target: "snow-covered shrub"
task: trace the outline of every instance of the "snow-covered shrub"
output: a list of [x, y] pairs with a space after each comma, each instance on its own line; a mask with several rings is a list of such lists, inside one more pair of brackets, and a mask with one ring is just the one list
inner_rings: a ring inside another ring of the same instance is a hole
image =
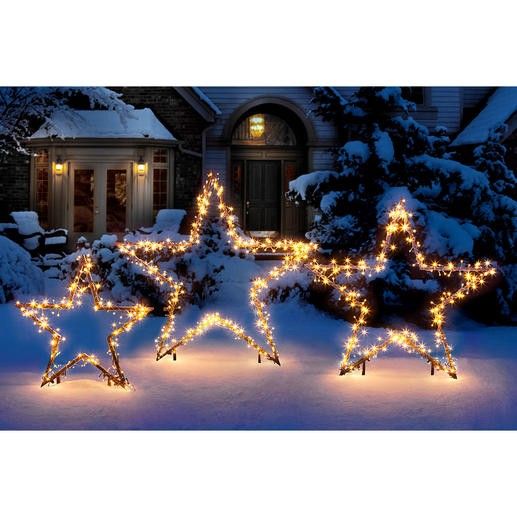
[[13, 298], [18, 294], [38, 294], [42, 292], [44, 288], [44, 279], [43, 274], [40, 269], [33, 265], [29, 253], [21, 247], [7, 238], [0, 236], [0, 303], [5, 303]]
[[[187, 252], [178, 256], [169, 256], [163, 251], [158, 263], [161, 270], [184, 284], [187, 303], [202, 305], [206, 299], [216, 292], [222, 281], [222, 274], [226, 267], [231, 270], [232, 260], [248, 257], [244, 253], [234, 250], [229, 243], [225, 225], [217, 219], [210, 219], [203, 224], [200, 244], [193, 247]], [[92, 257], [97, 266], [96, 271], [109, 291], [110, 297], [119, 302], [140, 300], [154, 306], [158, 313], [163, 309], [168, 297], [168, 287], [160, 286], [137, 265], [131, 263], [119, 252], [116, 235], [103, 235], [99, 240], [95, 240], [91, 246]], [[185, 240], [189, 237], [170, 230], [170, 226], [162, 230], [156, 226], [146, 229], [151, 232], [143, 234], [137, 232], [126, 235], [128, 241], [144, 240], [163, 240], [167, 238], [176, 241]], [[185, 211], [173, 211], [182, 213], [178, 220], [178, 214], [167, 213], [169, 224], [173, 219], [177, 230]], [[75, 255], [67, 257], [68, 264], [75, 263]], [[81, 250], [77, 253], [85, 252]]]
[[91, 246], [92, 257], [97, 266], [96, 270], [104, 283], [110, 291], [110, 296], [118, 302], [130, 301], [140, 301], [154, 306], [159, 313], [164, 306], [167, 297], [165, 289], [158, 285], [138, 268], [129, 262], [120, 252], [117, 246], [117, 235], [104, 235], [99, 239], [94, 241]]
[[269, 284], [270, 289], [267, 295], [268, 299], [274, 302], [283, 302], [289, 299], [296, 298], [307, 299], [309, 295], [309, 289], [312, 279], [310, 274], [304, 270], [291, 272], [274, 281]]
[[202, 306], [204, 301], [217, 291], [222, 281], [221, 276], [228, 258], [235, 256], [235, 252], [229, 244], [225, 226], [217, 219], [212, 219], [205, 222], [202, 228], [200, 243], [186, 253], [176, 257], [171, 257], [161, 263], [160, 267], [182, 281], [186, 289], [188, 299], [190, 303]]
[[[427, 253], [439, 255], [444, 259], [459, 259], [492, 258], [500, 264], [499, 290], [492, 290], [491, 304], [479, 297], [477, 301], [485, 306], [484, 315], [517, 317], [516, 281], [512, 272], [517, 261], [517, 209], [515, 176], [504, 163], [504, 146], [494, 138], [475, 151], [476, 163], [471, 167], [452, 159], [447, 149], [448, 137], [445, 128], [438, 128], [432, 132], [411, 117], [409, 112], [416, 107], [402, 97], [401, 89], [396, 87], [361, 88], [346, 100], [333, 88], [317, 88], [314, 95], [315, 113], [326, 120], [335, 122], [344, 138], [343, 145], [336, 154], [335, 171], [318, 171], [304, 175], [290, 183], [289, 197], [294, 200], [303, 200], [317, 209], [320, 214], [307, 236], [334, 254], [362, 255], [373, 251], [378, 237], [378, 223], [386, 221], [386, 208], [404, 198], [415, 216], [415, 221], [421, 228], [424, 248]], [[371, 288], [379, 294], [383, 312], [398, 311], [404, 307], [414, 307], [418, 298], [423, 298], [433, 284], [412, 281], [408, 261], [401, 257], [394, 257], [390, 270], [372, 280]]]

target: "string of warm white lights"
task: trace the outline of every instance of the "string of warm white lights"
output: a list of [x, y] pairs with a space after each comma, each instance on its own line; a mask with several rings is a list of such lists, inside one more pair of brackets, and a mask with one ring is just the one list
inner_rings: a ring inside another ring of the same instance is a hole
[[177, 348], [185, 345], [214, 327], [224, 328], [233, 333], [235, 337], [257, 351], [259, 363], [262, 356], [280, 365], [279, 356], [269, 323], [269, 315], [265, 309], [265, 302], [259, 298], [260, 287], [258, 283], [252, 289], [252, 299], [257, 319], [256, 324], [258, 331], [264, 335], [270, 351], [260, 345], [233, 320], [223, 317], [218, 313], [210, 313], [205, 315], [196, 326], [186, 331], [183, 337], [176, 340], [173, 336], [175, 325], [175, 314], [180, 308], [180, 300], [185, 291], [181, 284], [171, 276], [160, 272], [157, 262], [169, 259], [187, 252], [200, 243], [202, 226], [208, 215], [211, 200], [214, 195], [217, 200], [220, 220], [225, 225], [229, 241], [234, 249], [248, 253], [266, 252], [295, 254], [300, 253], [308, 253], [311, 249], [315, 250], [316, 246], [310, 243], [303, 243], [287, 240], [276, 241], [269, 239], [262, 241], [247, 238], [240, 233], [235, 223], [232, 208], [224, 203], [223, 188], [216, 176], [210, 173], [197, 200], [197, 212], [191, 227], [189, 238], [178, 242], [167, 240], [158, 242], [145, 240], [134, 243], [123, 242], [119, 246], [120, 250], [132, 262], [140, 266], [156, 283], [169, 285], [170, 293], [166, 306], [167, 320], [156, 340], [157, 354], [157, 361], [167, 355], [172, 355], [175, 360]]
[[339, 372], [343, 375], [361, 366], [364, 374], [366, 362], [373, 358], [393, 344], [400, 345], [404, 350], [416, 352], [431, 364], [431, 373], [434, 374], [435, 369], [446, 371], [452, 378], [457, 378], [457, 367], [452, 355], [452, 349], [444, 330], [446, 309], [475, 291], [486, 283], [486, 278], [496, 275], [496, 269], [490, 261], [479, 261], [471, 265], [461, 261], [457, 264], [449, 262], [430, 261], [421, 250], [421, 245], [416, 236], [416, 230], [412, 222], [412, 214], [406, 210], [404, 199], [389, 211], [389, 221], [385, 228], [385, 235], [373, 264], [369, 264], [364, 260], [360, 260], [355, 263], [347, 259], [343, 265], [332, 264], [326, 269], [313, 265], [314, 273], [323, 275], [323, 278], [334, 279], [343, 272], [348, 279], [353, 272], [368, 274], [379, 273], [386, 268], [389, 255], [398, 249], [393, 241], [397, 234], [403, 238], [404, 242], [415, 259], [413, 266], [425, 272], [449, 276], [453, 274], [458, 276], [460, 286], [453, 292], [445, 290], [440, 293], [438, 302], [432, 302], [430, 310], [432, 318], [431, 323], [435, 330], [435, 347], [443, 349], [445, 359], [441, 360], [432, 355], [432, 349], [426, 346], [417, 334], [407, 329], [400, 330], [388, 329], [386, 337], [377, 337], [377, 343], [360, 349], [358, 357], [352, 358], [359, 345], [359, 338], [365, 335], [366, 317], [370, 312], [365, 299], [361, 299], [357, 291], [344, 290], [345, 299], [352, 308], [356, 308], [359, 312], [352, 326], [352, 333], [345, 343], [345, 349]]
[[[32, 300], [27, 303], [16, 302], [22, 315], [31, 319], [40, 331], [47, 331], [51, 334], [49, 360], [42, 378], [41, 386], [54, 383], [60, 383], [61, 377], [65, 376], [69, 370], [78, 364], [84, 365], [89, 364], [95, 367], [100, 371], [100, 375], [107, 380], [108, 385], [115, 385], [128, 388], [129, 383], [120, 365], [120, 358], [117, 350], [119, 345], [118, 337], [123, 333], [129, 332], [136, 322], [144, 318], [152, 309], [140, 304], [130, 306], [114, 304], [110, 301], [103, 300], [99, 293], [102, 284], [94, 281], [92, 274], [94, 265], [89, 255], [80, 255], [78, 268], [68, 287], [68, 296], [56, 302], [46, 299], [42, 301]], [[56, 359], [60, 353], [61, 343], [66, 339], [59, 329], [52, 326], [44, 311], [50, 311], [58, 316], [61, 311], [73, 310], [82, 305], [82, 297], [87, 291], [91, 292], [94, 311], [103, 311], [119, 313], [126, 316], [126, 320], [117, 325], [113, 322], [113, 328], [107, 337], [107, 352], [111, 359], [111, 367], [105, 367], [95, 355], [81, 352], [63, 365], [56, 365]]]
[[317, 250], [317, 245], [309, 242], [302, 242], [285, 239], [281, 240], [265, 239], [254, 239], [243, 235], [236, 223], [233, 208], [224, 202], [224, 189], [215, 173], [209, 172], [201, 193], [197, 198], [197, 211], [191, 226], [188, 239], [177, 241], [167, 239], [162, 241], [142, 240], [135, 242], [124, 242], [119, 244], [120, 250], [127, 255], [154, 258], [159, 254], [159, 258], [163, 258], [166, 252], [168, 256], [184, 253], [200, 242], [202, 227], [208, 215], [212, 196], [216, 197], [220, 221], [226, 226], [228, 237], [228, 242], [232, 244], [235, 250], [242, 250], [253, 254], [261, 252], [282, 253], [289, 253], [294, 249], [302, 249]]
[[[160, 284], [166, 283], [172, 288], [167, 307], [168, 319], [157, 340], [157, 360], [169, 354], [176, 358], [176, 350], [216, 326], [225, 328], [259, 352], [259, 361], [262, 354], [276, 363], [280, 363], [267, 306], [271, 283], [289, 273], [303, 268], [310, 272], [315, 282], [333, 287], [339, 294], [339, 299], [357, 312], [352, 327], [352, 332], [345, 345], [339, 373], [344, 374], [361, 367], [364, 375], [366, 363], [393, 344], [417, 353], [431, 364], [431, 374], [436, 369], [445, 371], [452, 377], [457, 378], [457, 368], [452, 356], [451, 348], [443, 328], [445, 321], [444, 313], [447, 307], [461, 300], [484, 284], [487, 276], [492, 276], [497, 273], [490, 260], [473, 264], [429, 261], [421, 250], [412, 221], [412, 214], [407, 211], [403, 200], [389, 212], [389, 220], [385, 228], [385, 235], [377, 255], [372, 259], [344, 259], [341, 264], [334, 260], [325, 265], [316, 256], [317, 244], [290, 240], [252, 239], [242, 235], [236, 224], [232, 208], [224, 203], [223, 188], [216, 175], [210, 173], [197, 200], [197, 213], [192, 224], [189, 238], [182, 241], [143, 241], [121, 244], [120, 248], [130, 261], [138, 264]], [[208, 215], [211, 199], [214, 193], [217, 199], [220, 220], [226, 225], [229, 242], [235, 249], [254, 254], [268, 252], [283, 255], [283, 264], [274, 268], [265, 276], [252, 281], [250, 292], [250, 302], [256, 316], [256, 326], [264, 338], [271, 352], [267, 351], [243, 331], [238, 324], [215, 313], [208, 314], [194, 327], [190, 329], [179, 339], [174, 339], [174, 314], [178, 310], [182, 287], [178, 282], [160, 272], [156, 262], [186, 252], [199, 243], [203, 223]], [[376, 344], [360, 348], [360, 338], [367, 334], [365, 327], [371, 310], [359, 291], [349, 286], [357, 281], [357, 277], [375, 275], [386, 269], [389, 256], [397, 249], [392, 237], [396, 236], [403, 236], [406, 245], [415, 258], [415, 264], [421, 271], [450, 276], [454, 273], [460, 275], [461, 285], [455, 292], [444, 291], [440, 294], [439, 301], [431, 306], [432, 323], [435, 328], [435, 345], [443, 348], [445, 357], [443, 361], [435, 357], [430, 349], [410, 330], [388, 329], [385, 337], [379, 337]]]

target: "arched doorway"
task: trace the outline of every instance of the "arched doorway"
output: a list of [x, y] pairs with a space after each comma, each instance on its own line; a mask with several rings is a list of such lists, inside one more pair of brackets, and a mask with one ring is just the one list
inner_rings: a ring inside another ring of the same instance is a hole
[[231, 140], [231, 172], [229, 180], [232, 201], [237, 210], [242, 226], [247, 233], [256, 237], [275, 236], [298, 236], [306, 230], [305, 208], [285, 199], [285, 194], [289, 189], [289, 182], [307, 170], [307, 151], [308, 133], [299, 116], [286, 106], [271, 102], [257, 103], [240, 112], [231, 123], [229, 136]]

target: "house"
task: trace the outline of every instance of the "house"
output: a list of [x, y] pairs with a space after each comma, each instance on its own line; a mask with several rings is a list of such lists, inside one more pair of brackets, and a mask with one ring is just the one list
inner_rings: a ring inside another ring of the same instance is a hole
[[[74, 125], [62, 120], [54, 120], [55, 133], [40, 128], [27, 143], [33, 154], [30, 160], [22, 158], [1, 172], [0, 204], [3, 218], [12, 210], [35, 209], [44, 226], [68, 228], [73, 243], [81, 234], [91, 239], [105, 233], [122, 233], [125, 229], [151, 225], [158, 210], [168, 207], [192, 209], [204, 172], [216, 170], [225, 184], [227, 200], [234, 206], [245, 231], [260, 235], [298, 235], [308, 227], [310, 215], [303, 208], [285, 199], [288, 183], [302, 173], [333, 168], [333, 152], [339, 142], [336, 127], [311, 113], [312, 87], [121, 87], [113, 89], [122, 93], [125, 101], [137, 109], [125, 124], [116, 113], [105, 111], [77, 111]], [[406, 87], [405, 95], [417, 104], [416, 119], [428, 127], [445, 126], [457, 140], [482, 111], [495, 88], [485, 87]], [[345, 98], [354, 92], [354, 87], [342, 87], [335, 90]]]

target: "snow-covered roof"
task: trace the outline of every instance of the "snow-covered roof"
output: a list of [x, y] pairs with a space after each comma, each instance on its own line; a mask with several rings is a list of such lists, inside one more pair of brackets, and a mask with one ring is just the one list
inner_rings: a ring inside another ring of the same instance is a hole
[[121, 115], [117, 112], [112, 110], [76, 110], [57, 113], [30, 137], [33, 139], [54, 137], [67, 138], [139, 138], [176, 141], [175, 138], [157, 118], [150, 108], [131, 110], [128, 115]]
[[192, 87], [192, 89], [200, 99], [204, 102], [213, 110], [216, 115], [221, 115], [222, 113], [221, 109], [198, 87]]
[[488, 100], [486, 106], [466, 127], [456, 138], [451, 145], [455, 146], [479, 144], [486, 141], [491, 130], [496, 128], [507, 121], [517, 110], [517, 87], [499, 87]]

